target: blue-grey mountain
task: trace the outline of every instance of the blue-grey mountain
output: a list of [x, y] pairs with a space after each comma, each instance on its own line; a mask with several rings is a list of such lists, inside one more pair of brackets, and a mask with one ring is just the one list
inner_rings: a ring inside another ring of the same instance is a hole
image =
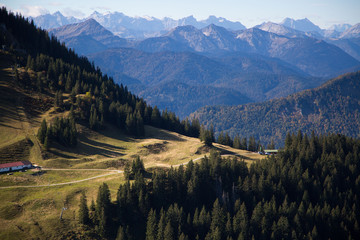
[[254, 136], [263, 143], [269, 143], [271, 139], [278, 143], [284, 142], [286, 132], [296, 132], [299, 130], [309, 135], [313, 130], [316, 133], [339, 133], [354, 137], [360, 137], [360, 72], [357, 72], [344, 75], [329, 81], [316, 89], [308, 90], [279, 99], [272, 100], [260, 103], [255, 103], [237, 106], [214, 106], [204, 107], [191, 115], [207, 126], [213, 125], [217, 134], [221, 131], [226, 131], [233, 135], [238, 134], [244, 137]]

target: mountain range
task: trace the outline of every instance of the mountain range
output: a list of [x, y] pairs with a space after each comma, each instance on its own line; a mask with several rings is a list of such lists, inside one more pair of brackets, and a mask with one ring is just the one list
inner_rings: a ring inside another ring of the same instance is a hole
[[[30, 17], [38, 27], [45, 29], [57, 28], [69, 24], [82, 22], [89, 19], [93, 19], [100, 23], [100, 24], [119, 37], [133, 39], [142, 39], [159, 36], [178, 26], [182, 26], [191, 25], [199, 29], [203, 28], [211, 24], [213, 24], [233, 31], [247, 29], [244, 25], [237, 21], [231, 21], [221, 17], [211, 16], [204, 20], [198, 20], [191, 16], [186, 17], [176, 20], [167, 17], [160, 19], [153, 17], [131, 17], [119, 12], [114, 12], [100, 13], [95, 11], [90, 15], [82, 19], [71, 17], [66, 17], [58, 11], [54, 13], [42, 15], [35, 17]], [[349, 24], [337, 24], [333, 25], [327, 29], [322, 29], [313, 23], [308, 18], [295, 20], [290, 18], [286, 18], [278, 24], [298, 31], [305, 32], [309, 35], [313, 35], [317, 37], [328, 38], [349, 38], [348, 34], [341, 35], [353, 26]], [[351, 37], [360, 37], [357, 31], [357, 35]]]
[[102, 14], [96, 11], [84, 19], [79, 19], [72, 17], [65, 17], [60, 12], [56, 12], [53, 14], [47, 14], [36, 17], [31, 17], [31, 18], [37, 26], [46, 29], [57, 28], [69, 24], [82, 22], [92, 18], [119, 37], [134, 39], [143, 39], [156, 36], [159, 36], [178, 26], [182, 26], [191, 25], [197, 28], [202, 28], [211, 24], [215, 24], [231, 30], [241, 30], [247, 28], [239, 22], [230, 21], [222, 17], [210, 16], [207, 19], [199, 21], [192, 16], [190, 16], [176, 20], [167, 17], [162, 19], [151, 17], [131, 17], [119, 12], [110, 12]]
[[[130, 40], [117, 36], [93, 19], [89, 19], [83, 22], [71, 24], [50, 30], [50, 34], [54, 35], [68, 46], [75, 49], [77, 53], [85, 55], [109, 75], [113, 76], [116, 82], [126, 84], [130, 90], [139, 95], [152, 104], [176, 112], [181, 118], [185, 117], [200, 107], [207, 105], [234, 105], [262, 101], [279, 97], [283, 97], [302, 90], [318, 86], [327, 79], [349, 71], [359, 69], [360, 62], [341, 49], [330, 42], [310, 37], [305, 33], [276, 23], [265, 23], [250, 29], [234, 31], [212, 24], [200, 29], [190, 25], [177, 27], [158, 37], [153, 37], [142, 40]], [[349, 54], [358, 57], [359, 52], [353, 39], [332, 40], [338, 45], [354, 49]]]

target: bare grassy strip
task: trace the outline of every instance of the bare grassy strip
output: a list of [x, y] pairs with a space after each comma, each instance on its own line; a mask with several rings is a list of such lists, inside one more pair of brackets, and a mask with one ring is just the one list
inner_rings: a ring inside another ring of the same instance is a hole
[[51, 170], [47, 169], [43, 169], [42, 171], [38, 171], [16, 172], [12, 175], [6, 175], [4, 174], [0, 175], [0, 189], [8, 188], [37, 187], [57, 186], [60, 185], [72, 184], [90, 180], [97, 178], [103, 177], [108, 175], [121, 173], [123, 171], [113, 170], [103, 170], [85, 169], [81, 170], [63, 169], [55, 169]]

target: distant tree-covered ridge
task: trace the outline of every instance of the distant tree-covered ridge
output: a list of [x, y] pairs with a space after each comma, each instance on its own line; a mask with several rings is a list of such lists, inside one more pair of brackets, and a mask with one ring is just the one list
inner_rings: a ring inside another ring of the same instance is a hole
[[265, 144], [269, 144], [272, 140], [280, 145], [284, 142], [285, 138], [286, 132], [295, 132], [300, 130], [309, 135], [314, 130], [317, 134], [330, 133], [340, 133], [352, 137], [360, 137], [360, 72], [356, 72], [343, 75], [331, 80], [319, 87], [314, 89], [308, 90], [279, 99], [258, 103], [235, 106], [213, 106], [205, 107], [192, 114], [192, 117], [197, 118], [203, 124], [208, 127], [213, 125], [217, 135], [222, 131], [227, 132], [232, 136], [239, 134], [244, 137], [253, 136]]
[[[110, 202], [110, 193], [106, 184], [100, 187], [96, 203], [90, 211], [90, 216], [96, 216], [83, 228], [88, 229], [87, 234], [95, 234], [107, 239], [134, 239], [276, 239], [358, 239], [360, 232], [359, 224], [360, 168], [360, 140], [334, 134], [317, 136], [313, 133], [309, 136], [298, 131], [298, 134], [287, 135], [284, 148], [279, 154], [253, 164], [248, 168], [244, 162], [233, 159], [222, 159], [218, 152], [211, 152], [210, 157], [206, 157], [199, 163], [190, 162], [186, 167], [182, 166], [176, 169], [162, 170], [155, 171], [150, 179], [144, 179], [144, 172], [138, 170], [133, 181], [120, 185], [116, 201]], [[79, 214], [79, 222], [84, 224], [87, 210], [81, 208]]]
[[[24, 88], [54, 97], [54, 106], [58, 111], [71, 110], [75, 120], [84, 122], [92, 129], [97, 130], [103, 128], [105, 122], [116, 124], [121, 129], [134, 136], [144, 136], [144, 124], [151, 125], [195, 137], [199, 137], [200, 127], [198, 121], [180, 120], [175, 114], [166, 110], [161, 112], [158, 108], [149, 106], [144, 100], [129, 92], [126, 86], [115, 84], [112, 78], [104, 74], [84, 57], [80, 57], [70, 49], [68, 49], [53, 36], [49, 36], [46, 31], [36, 28], [32, 22], [28, 22], [24, 17], [8, 12], [3, 6], [0, 10], [0, 21], [4, 26], [0, 29], [3, 36], [0, 40], [0, 45], [5, 46], [6, 51], [13, 55], [18, 65], [25, 67], [26, 71], [20, 71], [14, 66], [14, 76]], [[65, 94], [69, 96], [67, 101], [63, 100]]]

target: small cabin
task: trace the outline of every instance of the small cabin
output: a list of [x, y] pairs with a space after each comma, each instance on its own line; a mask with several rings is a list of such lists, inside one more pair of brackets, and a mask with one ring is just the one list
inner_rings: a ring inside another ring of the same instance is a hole
[[19, 162], [15, 162], [0, 164], [0, 172], [7, 172], [20, 170], [25, 169], [31, 168], [32, 167], [32, 163], [29, 161], [17, 161]]
[[276, 155], [278, 152], [278, 150], [276, 149], [265, 149], [264, 152], [265, 155]]

